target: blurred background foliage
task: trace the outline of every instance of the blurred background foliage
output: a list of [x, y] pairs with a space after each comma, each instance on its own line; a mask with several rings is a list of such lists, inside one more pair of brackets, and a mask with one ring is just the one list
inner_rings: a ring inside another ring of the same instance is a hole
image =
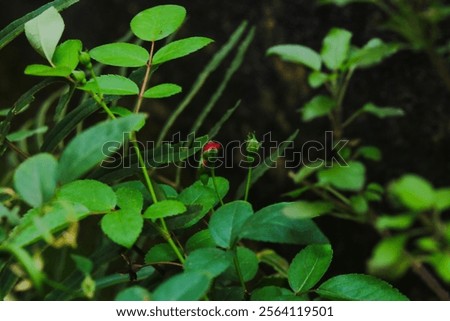
[[[185, 1], [170, 1], [185, 6], [191, 17], [180, 31], [180, 35], [200, 35], [212, 38], [216, 41], [199, 55], [163, 67], [157, 74], [157, 82], [169, 81], [177, 83], [188, 89], [205, 63], [228, 38], [244, 19], [256, 27], [256, 37], [250, 48], [243, 65], [232, 80], [226, 95], [219, 102], [219, 106], [210, 117], [216, 120], [239, 99], [243, 101], [234, 116], [222, 130], [217, 139], [223, 143], [234, 140], [243, 141], [249, 132], [254, 131], [259, 137], [270, 131], [274, 140], [283, 140], [298, 128], [301, 132], [296, 141], [296, 147], [311, 139], [323, 140], [325, 130], [329, 129], [326, 119], [302, 124], [298, 109], [315, 95], [307, 82], [307, 71], [301, 66], [266, 57], [268, 47], [284, 43], [302, 44], [318, 50], [331, 27], [345, 28], [353, 33], [352, 43], [360, 47], [375, 37], [404, 44], [404, 49], [374, 68], [358, 71], [351, 82], [345, 102], [347, 117], [369, 100], [405, 110], [405, 117], [383, 120], [361, 117], [345, 135], [379, 147], [383, 155], [382, 162], [368, 163], [368, 179], [384, 185], [406, 173], [415, 173], [427, 179], [436, 187], [448, 186], [450, 181], [450, 114], [449, 110], [450, 88], [448, 82], [450, 35], [450, 19], [445, 19], [449, 12], [441, 1], [414, 0], [410, 1], [378, 1], [382, 6], [365, 1], [266, 0], [248, 1], [193, 0]], [[119, 39], [127, 32], [130, 19], [142, 9], [169, 1], [131, 0], [82, 0], [62, 13], [67, 24], [63, 39], [80, 38], [88, 49]], [[364, 272], [379, 236], [371, 228], [347, 221], [329, 217], [317, 220], [333, 245], [336, 259], [331, 273]], [[23, 35], [0, 51], [0, 109], [9, 108], [19, 96], [39, 80], [23, 75], [24, 67], [36, 60], [37, 56]], [[255, 206], [260, 208], [280, 199], [280, 195], [295, 188], [285, 168], [280, 166], [267, 173], [253, 189], [252, 196]], [[0, 18], [0, 28], [48, 1], [42, 0], [21, 0], [3, 3]], [[182, 97], [176, 97], [165, 100], [147, 102], [142, 109], [151, 113], [152, 123], [162, 125]], [[409, 271], [406, 276], [394, 284], [412, 299], [431, 299], [434, 295]], [[204, 106], [208, 97], [197, 97], [190, 112], [183, 114], [175, 127], [186, 136], [193, 119]], [[245, 177], [245, 169], [220, 169], [219, 174], [229, 178], [236, 186]], [[36, 115], [32, 108], [14, 121], [15, 128], [20, 128]], [[160, 128], [154, 125], [141, 135], [142, 139], [156, 139]], [[5, 158], [0, 161], [0, 180], [5, 178], [3, 168], [9, 167], [15, 159]], [[347, 6], [319, 5], [319, 1], [341, 3], [359, 2]], [[289, 257], [297, 253], [287, 247], [279, 250]], [[215, 88], [221, 75], [205, 86]], [[390, 208], [384, 202], [378, 205], [381, 212]], [[37, 100], [46, 98], [44, 91]], [[184, 177], [188, 181], [193, 177]]]

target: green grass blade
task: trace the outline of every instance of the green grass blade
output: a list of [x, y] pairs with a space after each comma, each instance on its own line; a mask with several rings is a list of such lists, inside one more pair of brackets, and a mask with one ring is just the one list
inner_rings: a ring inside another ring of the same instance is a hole
[[56, 0], [51, 2], [50, 2], [14, 21], [0, 31], [0, 50], [22, 33], [24, 30], [24, 24], [30, 20], [34, 18], [43, 12], [51, 6], [55, 7], [59, 12], [65, 9], [78, 2], [80, 0]]
[[[253, 173], [251, 181], [251, 186], [257, 181], [271, 168], [275, 165], [278, 158], [282, 155], [284, 151], [294, 139], [295, 139], [299, 132], [297, 129], [292, 135], [287, 138], [282, 144], [280, 144], [277, 150], [266, 158], [260, 165], [253, 169]], [[236, 199], [243, 197], [245, 191], [246, 181], [245, 179], [240, 185], [236, 193]]]
[[245, 30], [248, 23], [244, 21], [232, 35], [229, 40], [215, 55], [210, 61], [199, 75], [188, 94], [171, 115], [162, 129], [158, 138], [156, 142], [156, 146], [160, 145], [179, 116], [183, 112], [193, 99], [200, 90], [203, 85], [212, 72], [215, 71], [228, 55], [238, 42]]
[[[74, 130], [79, 123], [99, 109], [100, 107], [93, 99], [89, 98], [73, 110], [70, 112], [45, 135], [44, 142], [41, 148], [41, 152], [50, 152], [54, 150], [58, 144]], [[118, 98], [111, 96], [105, 96], [105, 102], [108, 103]]]
[[238, 51], [219, 86], [211, 97], [206, 106], [202, 110], [195, 122], [189, 133], [196, 133], [203, 123], [208, 115], [212, 110], [222, 95], [232, 77], [241, 65], [248, 48], [254, 37], [255, 31], [253, 27], [248, 34], [239, 47]]
[[217, 135], [224, 124], [232, 115], [234, 112], [239, 106], [241, 102], [240, 99], [232, 108], [228, 109], [225, 113], [220, 119], [211, 129], [207, 134], [209, 138], [210, 139], [214, 138]]

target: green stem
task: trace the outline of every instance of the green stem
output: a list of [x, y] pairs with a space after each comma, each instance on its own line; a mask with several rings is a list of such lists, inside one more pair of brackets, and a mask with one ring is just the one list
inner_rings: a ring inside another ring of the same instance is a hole
[[251, 185], [252, 171], [252, 167], [250, 167], [247, 174], [246, 189], [245, 187], [244, 201], [247, 201]]
[[145, 91], [147, 87], [147, 84], [149, 80], [152, 66], [153, 55], [155, 44], [154, 40], [153, 42], [152, 40], [151, 44], [149, 60], [147, 62], [146, 66], [146, 70], [142, 85], [140, 89], [140, 90], [136, 104], [134, 108], [134, 113], [138, 113], [141, 107], [143, 100]]
[[161, 226], [163, 232], [162, 235], [170, 246], [176, 255], [179, 261], [183, 264], [185, 263], [185, 259], [183, 255], [176, 244], [175, 243], [172, 238], [165, 221], [163, 218], [161, 218], [159, 219]]
[[215, 169], [214, 166], [211, 170], [211, 176], [213, 183], [214, 188], [216, 192], [216, 193], [221, 205], [222, 205], [223, 207], [224, 203], [219, 193], [218, 188], [216, 182]]
[[328, 186], [324, 188], [340, 200], [347, 205], [350, 205], [351, 203], [349, 199], [339, 192], [333, 188], [329, 186]]
[[245, 295], [248, 295], [248, 291], [246, 287], [245, 281], [244, 281], [242, 272], [237, 255], [237, 250], [235, 246], [232, 250], [233, 258], [234, 265], [241, 285]]

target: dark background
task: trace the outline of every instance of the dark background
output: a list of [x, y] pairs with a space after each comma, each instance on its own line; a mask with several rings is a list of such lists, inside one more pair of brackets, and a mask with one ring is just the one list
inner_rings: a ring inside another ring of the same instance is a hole
[[[371, 6], [359, 4], [341, 8], [330, 6], [317, 6], [313, 0], [222, 1], [218, 0], [164, 1], [83, 0], [62, 13], [66, 23], [63, 39], [80, 38], [87, 49], [117, 40], [129, 30], [129, 21], [139, 11], [158, 4], [174, 3], [186, 6], [189, 16], [178, 37], [197, 35], [211, 37], [216, 43], [199, 53], [163, 66], [155, 77], [154, 82], [168, 81], [182, 85], [186, 93], [205, 63], [225, 42], [243, 19], [256, 27], [256, 35], [242, 67], [234, 77], [226, 93], [210, 117], [212, 124], [240, 98], [241, 105], [218, 137], [218, 141], [244, 140], [248, 133], [254, 131], [258, 137], [270, 131], [275, 140], [284, 140], [297, 128], [301, 131], [296, 143], [300, 145], [309, 139], [323, 140], [323, 132], [328, 129], [328, 122], [319, 120], [304, 125], [297, 110], [315, 94], [306, 83], [307, 71], [301, 67], [285, 63], [265, 55], [266, 49], [274, 45], [287, 43], [302, 44], [320, 51], [322, 39], [331, 27], [345, 28], [353, 32], [353, 43], [360, 46], [375, 36], [387, 41], [400, 39], [395, 35], [380, 28], [386, 17]], [[449, 95], [424, 54], [405, 50], [398, 53], [377, 67], [356, 72], [343, 105], [347, 116], [369, 101], [381, 106], [395, 106], [405, 110], [406, 117], [387, 120], [365, 117], [357, 121], [346, 134], [350, 137], [360, 138], [365, 144], [378, 146], [383, 151], [383, 160], [378, 163], [368, 163], [368, 178], [383, 185], [405, 173], [416, 173], [428, 179], [437, 187], [449, 186], [450, 166], [450, 130]], [[334, 247], [335, 256], [330, 273], [364, 273], [366, 261], [379, 237], [371, 228], [330, 218], [318, 220]], [[23, 92], [39, 80], [22, 74], [26, 64], [43, 62], [27, 43], [23, 34], [0, 52], [0, 109], [9, 107]], [[288, 171], [280, 167], [272, 170], [250, 192], [256, 209], [280, 200], [281, 194], [295, 188], [287, 175]], [[181, 98], [176, 97], [156, 103], [147, 103], [142, 110], [150, 112], [152, 125], [142, 138], [149, 140], [156, 138], [159, 129]], [[1, 1], [0, 29], [26, 13], [46, 3], [48, 1], [23, 0], [19, 1]], [[204, 93], [177, 122], [177, 129], [184, 133], [189, 129], [195, 116], [206, 103], [209, 94], [226, 70], [222, 68], [205, 88]], [[413, 299], [434, 299], [433, 295], [410, 272], [400, 282], [392, 282]], [[233, 189], [245, 178], [245, 170], [234, 169], [217, 173], [231, 179]], [[16, 120], [15, 127], [34, 114], [32, 110]], [[293, 257], [297, 249], [281, 248], [288, 257]], [[441, 39], [450, 39], [449, 31]], [[388, 210], [388, 204], [383, 204], [381, 210]], [[450, 30], [448, 23], [442, 30]]]

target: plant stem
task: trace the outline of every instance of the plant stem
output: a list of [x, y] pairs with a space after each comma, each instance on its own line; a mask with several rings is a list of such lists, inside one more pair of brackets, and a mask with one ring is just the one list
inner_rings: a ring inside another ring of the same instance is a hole
[[220, 203], [223, 207], [224, 203], [219, 193], [216, 182], [215, 170], [214, 166], [211, 170], [211, 176], [213, 183], [214, 188], [215, 190]]
[[23, 158], [26, 159], [30, 157], [30, 155], [24, 151], [23, 151], [18, 147], [11, 142], [6, 138], [5, 137], [5, 142], [8, 147], [13, 151], [19, 155]]
[[237, 250], [235, 246], [232, 250], [233, 258], [234, 265], [241, 285], [245, 295], [246, 296], [248, 295], [248, 291], [246, 287], [245, 281], [244, 281], [242, 272], [237, 255]]
[[149, 60], [147, 62], [146, 66], [146, 70], [142, 85], [141, 86], [140, 90], [136, 104], [134, 108], [134, 113], [138, 113], [141, 107], [143, 100], [145, 91], [147, 87], [147, 83], [148, 83], [152, 66], [153, 55], [155, 43], [156, 42], [152, 41], [151, 44]]
[[247, 174], [247, 179], [246, 184], [244, 197], [244, 201], [246, 201], [248, 200], [249, 192], [251, 185], [252, 171], [252, 167], [250, 167]]

